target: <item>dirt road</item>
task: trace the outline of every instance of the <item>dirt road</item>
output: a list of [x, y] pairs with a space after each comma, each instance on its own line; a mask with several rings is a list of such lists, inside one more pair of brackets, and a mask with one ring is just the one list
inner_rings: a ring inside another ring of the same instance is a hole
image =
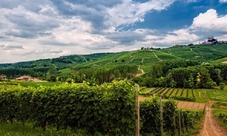
[[223, 129], [215, 119], [212, 113], [212, 109], [208, 107], [207, 106], [206, 111], [205, 119], [203, 127], [200, 131], [200, 134], [196, 135], [199, 136], [227, 136], [227, 132]]

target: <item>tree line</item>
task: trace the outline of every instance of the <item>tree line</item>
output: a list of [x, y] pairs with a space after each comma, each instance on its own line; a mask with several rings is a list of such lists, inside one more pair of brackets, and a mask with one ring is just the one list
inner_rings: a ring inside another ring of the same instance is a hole
[[42, 68], [4, 69], [0, 69], [0, 74], [5, 75], [9, 78], [15, 78], [19, 76], [25, 75], [29, 75], [35, 77], [45, 80], [52, 81], [69, 82], [73, 82], [82, 83], [83, 81], [87, 81], [92, 84], [101, 84], [105, 82], [110, 82], [115, 79], [123, 79], [127, 78], [142, 86], [153, 87], [169, 87], [176, 88], [174, 87], [185, 88], [212, 88], [217, 85], [224, 84], [227, 80], [227, 64], [210, 64], [204, 65], [197, 61], [185, 60], [170, 60], [166, 61], [162, 61], [154, 63], [150, 65], [150, 69], [143, 75], [137, 78], [136, 75], [139, 71], [138, 70], [138, 65], [127, 65], [105, 66], [83, 67], [77, 67], [71, 68], [71, 74], [66, 74], [62, 73], [57, 69]]
[[156, 87], [169, 87], [176, 88], [174, 87], [185, 88], [213, 88], [214, 86], [222, 84], [227, 81], [227, 65], [225, 64], [221, 64], [201, 65], [199, 62], [193, 61], [180, 60], [180, 61], [176, 60], [178, 61], [172, 61], [156, 63], [151, 66], [151, 70], [145, 75], [141, 77], [136, 78], [132, 79], [137, 83], [144, 86], [151, 87], [155, 86]]

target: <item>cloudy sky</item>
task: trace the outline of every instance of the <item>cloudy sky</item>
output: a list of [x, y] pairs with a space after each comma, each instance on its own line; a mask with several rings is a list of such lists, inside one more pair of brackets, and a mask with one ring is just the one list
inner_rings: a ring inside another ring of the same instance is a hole
[[64, 55], [77, 54], [86, 54], [102, 52], [114, 52], [134, 50], [143, 47], [159, 47], [163, 48], [172, 46], [178, 44], [198, 43], [204, 41], [207, 37], [214, 36], [219, 40], [227, 40], [227, 0], [0, 0], [0, 63], [6, 63], [57, 57]]

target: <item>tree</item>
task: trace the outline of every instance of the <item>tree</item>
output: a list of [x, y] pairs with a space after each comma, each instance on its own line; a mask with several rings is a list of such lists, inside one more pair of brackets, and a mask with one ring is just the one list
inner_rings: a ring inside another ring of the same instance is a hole
[[201, 77], [200, 73], [197, 73], [196, 80], [196, 87], [199, 88], [201, 84]]
[[192, 74], [190, 74], [190, 76], [188, 80], [188, 87], [190, 88], [194, 88], [194, 78]]
[[173, 78], [170, 83], [170, 87], [173, 88], [175, 88], [177, 84], [177, 83]]
[[56, 80], [56, 76], [54, 75], [48, 75], [47, 78], [47, 80], [51, 82], [55, 82]]
[[161, 76], [161, 77], [158, 78], [157, 81], [158, 86], [161, 86], [166, 87], [166, 79], [165, 78]]
[[220, 89], [223, 90], [225, 89], [225, 84], [226, 83], [222, 82], [220, 84], [219, 82]]
[[158, 64], [154, 65], [152, 65], [151, 68], [151, 72], [149, 73], [149, 77], [150, 76], [156, 79], [157, 78], [161, 77], [163, 73], [162, 68], [162, 66]]
[[221, 72], [221, 70], [220, 69], [216, 69], [214, 70], [215, 74], [214, 79], [215, 77], [214, 81], [218, 84], [222, 81]]
[[210, 88], [208, 89], [214, 88], [215, 85], [216, 87], [216, 83], [210, 78], [205, 84], [204, 87], [206, 88]]

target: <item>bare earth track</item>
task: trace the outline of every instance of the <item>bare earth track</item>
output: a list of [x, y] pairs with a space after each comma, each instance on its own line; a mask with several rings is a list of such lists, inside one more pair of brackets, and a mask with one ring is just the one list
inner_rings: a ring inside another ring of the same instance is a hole
[[196, 136], [227, 136], [227, 134], [226, 130], [224, 130], [216, 120], [213, 115], [212, 113], [212, 109], [208, 106], [206, 109], [206, 114], [203, 127], [200, 131], [200, 133]]
[[[227, 136], [227, 131], [220, 126], [220, 125], [214, 117], [212, 113], [212, 109], [211, 107], [213, 103], [211, 102], [207, 105], [207, 107], [205, 103], [187, 102], [183, 101], [179, 101], [177, 105], [178, 108], [181, 109], [187, 109], [206, 110], [206, 113], [202, 128], [200, 131], [200, 133], [195, 136]], [[139, 101], [143, 101], [150, 98], [143, 97], [139, 97]]]
[[191, 109], [200, 110], [204, 110], [206, 106], [205, 103], [199, 103], [193, 102], [179, 101], [177, 105], [178, 108], [181, 109]]

